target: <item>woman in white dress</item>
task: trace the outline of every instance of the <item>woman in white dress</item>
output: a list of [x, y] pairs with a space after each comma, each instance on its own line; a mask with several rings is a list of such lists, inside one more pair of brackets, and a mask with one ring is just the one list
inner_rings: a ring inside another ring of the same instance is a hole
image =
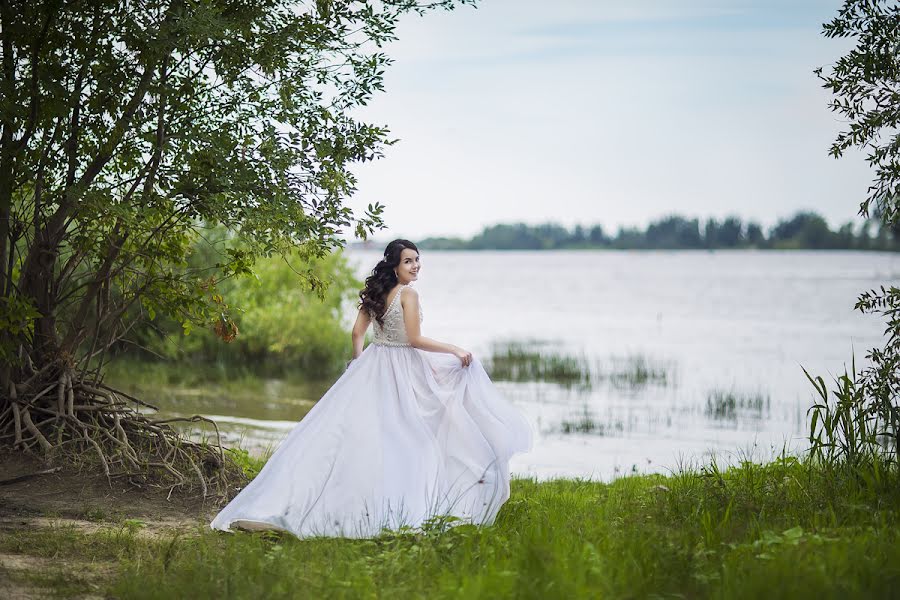
[[[211, 522], [213, 529], [274, 529], [287, 531], [299, 537], [332, 536], [364, 538], [377, 536], [383, 529], [414, 528], [437, 516], [450, 516], [476, 524], [490, 524], [509, 495], [509, 458], [515, 453], [530, 449], [532, 429], [519, 411], [497, 392], [479, 361], [464, 349], [421, 336], [422, 313], [417, 292], [408, 285], [417, 279], [420, 267], [418, 247], [406, 240], [393, 240], [360, 291], [360, 309], [352, 332], [353, 358], [345, 372], [289, 434], [258, 475]], [[363, 350], [365, 334], [370, 324], [374, 325], [374, 342]]]

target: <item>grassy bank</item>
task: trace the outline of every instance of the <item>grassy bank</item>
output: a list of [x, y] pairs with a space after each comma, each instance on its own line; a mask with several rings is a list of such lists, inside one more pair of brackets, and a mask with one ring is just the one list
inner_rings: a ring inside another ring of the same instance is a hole
[[200, 522], [196, 529], [162, 536], [143, 536], [140, 522], [123, 522], [92, 534], [61, 527], [20, 531], [0, 537], [0, 552], [113, 564], [109, 577], [90, 580], [81, 572], [62, 577], [52, 571], [41, 575], [48, 586], [66, 594], [101, 591], [125, 598], [217, 597], [462, 598], [880, 598], [896, 597], [900, 588], [900, 490], [897, 473], [876, 469], [851, 475], [841, 470], [828, 470], [787, 458], [765, 466], [747, 463], [722, 473], [713, 466], [672, 476], [628, 476], [608, 484], [576, 480], [549, 481], [513, 480], [512, 496], [492, 528], [435, 524], [426, 531], [389, 534], [374, 540], [303, 540], [271, 534], [223, 534], [210, 531]]

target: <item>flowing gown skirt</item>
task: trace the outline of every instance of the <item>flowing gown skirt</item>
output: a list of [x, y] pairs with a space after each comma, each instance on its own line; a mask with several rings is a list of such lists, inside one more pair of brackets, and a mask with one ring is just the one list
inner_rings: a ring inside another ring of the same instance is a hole
[[210, 526], [227, 531], [233, 526], [284, 530], [299, 536], [375, 537], [384, 529], [395, 530], [403, 526], [417, 527], [432, 517], [447, 514], [475, 524], [490, 524], [509, 495], [509, 460], [512, 454], [531, 448], [531, 428], [521, 413], [498, 392], [477, 360], [466, 368], [452, 355], [425, 352], [409, 347], [370, 345], [285, 439], [256, 478], [217, 515]]

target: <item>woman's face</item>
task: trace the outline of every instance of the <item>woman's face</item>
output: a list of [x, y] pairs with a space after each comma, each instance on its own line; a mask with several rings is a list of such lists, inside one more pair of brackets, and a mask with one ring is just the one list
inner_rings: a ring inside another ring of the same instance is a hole
[[420, 261], [418, 252], [408, 248], [404, 248], [401, 254], [399, 263], [395, 268], [395, 273], [400, 284], [407, 284], [413, 281], [417, 280], [418, 274], [420, 267]]

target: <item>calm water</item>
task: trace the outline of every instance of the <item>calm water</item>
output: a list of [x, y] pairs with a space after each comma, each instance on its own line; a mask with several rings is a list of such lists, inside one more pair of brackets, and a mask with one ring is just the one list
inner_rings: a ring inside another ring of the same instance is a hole
[[[854, 300], [862, 290], [900, 281], [900, 255], [844, 252], [569, 252], [424, 252], [418, 284], [425, 316], [424, 334], [460, 345], [487, 359], [495, 343], [521, 341], [575, 357], [602, 371], [643, 363], [665, 372], [664, 383], [596, 383], [586, 389], [543, 382], [497, 384], [529, 417], [537, 434], [533, 452], [513, 458], [513, 471], [523, 475], [610, 478], [620, 473], [670, 470], [681, 464], [703, 462], [713, 453], [726, 463], [748, 455], [763, 460], [784, 449], [801, 450], [805, 445], [806, 413], [814, 393], [801, 368], [827, 377], [841, 373], [855, 350], [859, 364], [868, 348], [881, 344], [882, 321], [853, 311]], [[322, 390], [262, 381], [266, 411], [243, 412], [227, 393], [207, 394], [193, 406], [175, 393], [170, 412], [202, 412], [219, 416], [230, 438], [251, 446], [276, 444], [305, 412]], [[362, 277], [380, 257], [380, 252], [354, 250], [347, 253]], [[348, 328], [355, 311], [348, 306]]]

